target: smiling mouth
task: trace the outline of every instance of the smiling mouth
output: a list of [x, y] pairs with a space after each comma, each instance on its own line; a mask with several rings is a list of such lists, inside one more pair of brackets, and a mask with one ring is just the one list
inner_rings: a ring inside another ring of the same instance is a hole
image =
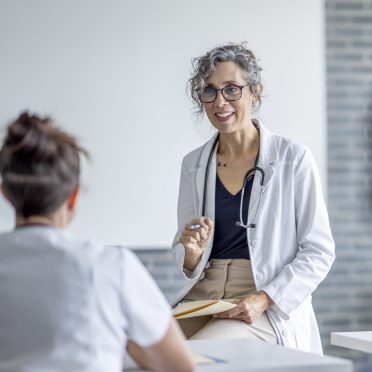
[[229, 119], [229, 118], [233, 116], [234, 112], [218, 112], [214, 114], [216, 115], [215, 116], [221, 121], [225, 121]]

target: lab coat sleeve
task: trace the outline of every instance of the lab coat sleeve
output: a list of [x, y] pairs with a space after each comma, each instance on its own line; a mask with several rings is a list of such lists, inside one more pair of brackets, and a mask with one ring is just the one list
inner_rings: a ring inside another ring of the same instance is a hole
[[[313, 156], [307, 148], [302, 157], [294, 169], [294, 199], [298, 250], [293, 261], [285, 265], [273, 281], [262, 289], [271, 297], [274, 302], [272, 309], [285, 319], [289, 318], [291, 313], [314, 291], [327, 274], [335, 258], [335, 249], [326, 208], [322, 193], [320, 180]], [[281, 249], [286, 250], [285, 245]]]
[[177, 210], [178, 222], [178, 228], [172, 244], [172, 252], [176, 265], [183, 274], [186, 279], [191, 280], [195, 278], [199, 264], [192, 272], [183, 267], [185, 256], [185, 250], [182, 244], [179, 240], [180, 236], [185, 225], [197, 217], [197, 213], [195, 208], [193, 194], [192, 183], [195, 176], [195, 171], [188, 169], [187, 162], [187, 156], [182, 163]]

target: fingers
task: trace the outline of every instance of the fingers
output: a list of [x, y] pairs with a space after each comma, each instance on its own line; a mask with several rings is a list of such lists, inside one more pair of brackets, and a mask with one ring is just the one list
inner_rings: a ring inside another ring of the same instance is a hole
[[198, 242], [195, 237], [191, 236], [192, 235], [188, 236], [184, 234], [182, 234], [180, 238], [180, 242], [184, 245], [193, 245], [198, 243]]
[[192, 220], [190, 224], [186, 224], [182, 233], [186, 238], [186, 236], [190, 236], [194, 238], [199, 244], [199, 241], [202, 245], [206, 243], [209, 239], [210, 238], [213, 226], [213, 223], [211, 219], [206, 217], [196, 219]]
[[196, 230], [192, 230], [186, 227], [182, 233], [183, 236], [187, 237], [191, 237], [196, 241], [200, 241], [201, 239], [201, 232], [199, 233], [200, 232]]
[[203, 227], [208, 233], [213, 227], [213, 221], [211, 218], [207, 217], [202, 217], [200, 218], [199, 218], [192, 220], [191, 224], [194, 225], [200, 225], [200, 227]]
[[186, 226], [182, 232], [180, 237], [179, 239], [185, 249], [194, 255], [198, 255], [202, 254], [204, 246], [203, 240], [201, 238], [201, 234], [197, 231], [190, 230], [187, 226]]
[[206, 224], [199, 220], [201, 219], [195, 219], [197, 220], [193, 220], [190, 224], [186, 224], [185, 226], [185, 230], [202, 232], [203, 231], [208, 234], [209, 228], [207, 224]]
[[184, 246], [185, 250], [185, 264], [187, 268], [191, 268], [195, 266], [194, 264], [198, 261], [205, 250], [210, 239], [211, 238], [213, 222], [211, 219], [202, 217], [197, 219], [192, 220], [190, 224], [186, 224], [181, 234], [179, 239], [180, 243]]
[[236, 303], [239, 305], [234, 308], [227, 311], [212, 315], [213, 317], [218, 318], [233, 319], [237, 319], [242, 320], [249, 324], [253, 323], [257, 319], [261, 316], [263, 312], [259, 311], [255, 308], [254, 303], [251, 303], [252, 299], [250, 295], [246, 298], [239, 298], [234, 300], [230, 300], [230, 302]]
[[205, 217], [204, 219], [205, 225], [206, 223], [211, 231], [213, 228], [213, 220], [211, 218], [207, 217]]
[[225, 312], [221, 313], [215, 314], [213, 316], [214, 318], [223, 319], [234, 319], [241, 320], [249, 324], [253, 323], [257, 318], [256, 316], [251, 316], [244, 312], [239, 312], [235, 314], [230, 312]]
[[195, 230], [190, 230], [190, 228], [186, 226], [185, 227], [180, 238], [181, 243], [182, 243], [187, 249], [189, 245], [193, 245], [194, 247], [192, 248], [201, 247], [203, 244], [202, 234]]
[[242, 311], [242, 310], [239, 305], [232, 309], [219, 313], [213, 315], [213, 317], [220, 318], [235, 318], [241, 314], [243, 314]]
[[198, 242], [195, 238], [195, 237], [191, 235], [187, 235], [183, 232], [180, 237], [180, 241], [185, 248], [186, 249], [190, 250], [195, 253], [199, 248], [198, 246]]

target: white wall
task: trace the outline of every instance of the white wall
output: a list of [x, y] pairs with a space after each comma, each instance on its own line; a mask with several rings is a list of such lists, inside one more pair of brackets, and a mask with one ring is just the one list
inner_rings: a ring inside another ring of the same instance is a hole
[[[323, 55], [323, 2], [319, 0], [249, 0], [229, 1], [215, 0], [159, 1], [79, 0], [1, 0], [0, 8], [0, 123], [2, 127], [24, 109], [54, 116], [62, 127], [75, 134], [93, 155], [93, 164], [84, 164], [83, 181], [84, 190], [78, 215], [72, 226], [73, 231], [107, 242], [139, 247], [169, 246], [176, 228], [176, 209], [180, 164], [184, 154], [203, 143], [211, 134], [210, 124], [197, 122], [190, 113], [191, 103], [185, 94], [185, 85], [190, 73], [190, 60], [218, 43], [247, 40], [261, 61], [266, 96], [260, 114], [268, 127], [275, 131], [299, 140], [310, 146], [324, 175], [325, 129]], [[12, 227], [13, 217], [10, 207], [2, 201], [0, 205], [0, 231]]]

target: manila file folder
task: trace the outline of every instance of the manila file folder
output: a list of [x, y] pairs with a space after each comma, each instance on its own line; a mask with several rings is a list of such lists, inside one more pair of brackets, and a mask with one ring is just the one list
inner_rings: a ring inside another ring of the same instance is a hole
[[237, 306], [236, 304], [229, 302], [221, 300], [200, 300], [198, 301], [189, 301], [181, 303], [175, 308], [173, 310], [173, 316], [177, 319], [181, 319], [194, 317], [201, 316], [210, 315], [226, 311], [231, 309]]

